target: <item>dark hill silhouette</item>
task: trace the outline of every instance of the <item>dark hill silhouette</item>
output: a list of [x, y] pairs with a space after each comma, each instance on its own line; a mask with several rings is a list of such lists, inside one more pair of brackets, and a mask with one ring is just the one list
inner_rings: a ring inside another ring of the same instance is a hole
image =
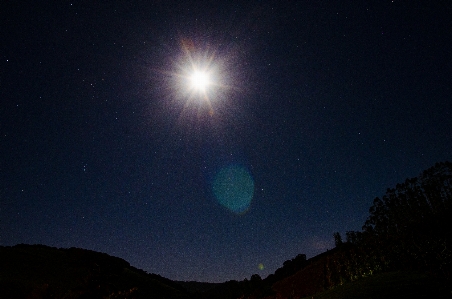
[[149, 274], [132, 266], [125, 260], [102, 253], [78, 248], [61, 249], [40, 245], [26, 245], [22, 244], [11, 247], [0, 247], [0, 298], [104, 298], [150, 298], [175, 299], [187, 299], [191, 298], [188, 292], [179, 284], [155, 274]]
[[209, 283], [205, 282], [189, 281], [176, 281], [177, 283], [183, 287], [189, 292], [194, 294], [198, 294], [206, 292], [211, 290], [223, 284], [221, 283]]

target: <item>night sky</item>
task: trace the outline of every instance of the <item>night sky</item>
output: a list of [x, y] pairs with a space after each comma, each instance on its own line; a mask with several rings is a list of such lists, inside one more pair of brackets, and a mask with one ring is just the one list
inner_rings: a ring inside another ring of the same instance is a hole
[[[0, 245], [9, 246], [22, 243], [85, 248], [121, 257], [136, 267], [175, 280], [220, 282], [232, 279], [241, 280], [257, 273], [264, 278], [281, 266], [284, 261], [304, 252], [308, 258], [334, 247], [333, 233], [361, 229], [374, 198], [438, 162], [452, 159], [452, 6], [449, 1], [393, 1], [48, 1], [3, 1], [0, 5]], [[200, 90], [194, 89], [190, 77], [194, 68], [210, 73], [210, 84]]]

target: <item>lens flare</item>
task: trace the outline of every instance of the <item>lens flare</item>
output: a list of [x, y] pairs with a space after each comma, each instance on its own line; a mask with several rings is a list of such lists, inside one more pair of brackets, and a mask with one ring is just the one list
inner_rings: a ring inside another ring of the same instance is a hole
[[254, 193], [254, 183], [253, 179], [249, 173], [243, 166], [233, 165], [221, 169], [216, 175], [214, 179], [212, 188], [215, 196], [218, 202], [229, 210], [237, 214], [243, 214], [247, 212], [250, 206]]

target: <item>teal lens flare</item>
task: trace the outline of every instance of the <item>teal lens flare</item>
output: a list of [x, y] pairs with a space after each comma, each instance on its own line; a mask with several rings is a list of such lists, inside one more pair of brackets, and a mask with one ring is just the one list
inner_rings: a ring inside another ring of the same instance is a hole
[[244, 167], [237, 165], [233, 165], [221, 169], [216, 175], [213, 182], [213, 192], [217, 200], [220, 204], [236, 214], [243, 214], [249, 209], [254, 193], [254, 181], [250, 174]]

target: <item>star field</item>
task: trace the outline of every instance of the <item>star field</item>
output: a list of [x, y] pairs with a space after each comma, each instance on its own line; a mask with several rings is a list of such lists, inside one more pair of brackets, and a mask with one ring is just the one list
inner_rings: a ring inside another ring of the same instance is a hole
[[[446, 2], [416, 3], [409, 1], [385, 1], [366, 3], [320, 1], [315, 3], [264, 1], [149, 1], [109, 2], [65, 1], [56, 3], [20, 1], [1, 5], [0, 19], [0, 245], [41, 244], [58, 247], [81, 247], [124, 258], [135, 267], [176, 280], [220, 282], [232, 279], [241, 280], [256, 273], [266, 278], [286, 261], [303, 252], [308, 258], [334, 247], [333, 233], [361, 229], [373, 199], [390, 188], [440, 161], [452, 160], [452, 101], [451, 82], [452, 6]], [[216, 77], [201, 93], [187, 88], [187, 51], [193, 59], [211, 67]]]

